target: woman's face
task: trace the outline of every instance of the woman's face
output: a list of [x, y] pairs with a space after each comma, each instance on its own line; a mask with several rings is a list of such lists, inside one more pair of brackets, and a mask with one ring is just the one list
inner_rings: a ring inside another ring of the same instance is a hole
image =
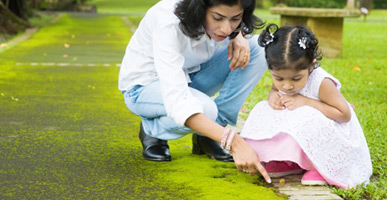
[[238, 27], [242, 20], [243, 14], [243, 9], [240, 4], [235, 5], [231, 6], [221, 4], [219, 5], [208, 8], [206, 15], [205, 27], [207, 35], [212, 39], [216, 41], [221, 41], [225, 39]]

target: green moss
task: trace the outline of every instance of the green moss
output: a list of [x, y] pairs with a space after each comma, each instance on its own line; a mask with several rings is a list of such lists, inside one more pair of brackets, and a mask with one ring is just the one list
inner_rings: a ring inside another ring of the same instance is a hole
[[[248, 198], [273, 199], [278, 198], [273, 189], [264, 187], [262, 179], [256, 176], [252, 177], [237, 172], [233, 163], [223, 163], [211, 160], [204, 156], [191, 155], [190, 137], [170, 142], [173, 162], [150, 162], [143, 159], [141, 153], [142, 148], [138, 138], [139, 118], [131, 114], [125, 106], [122, 95], [117, 88], [117, 78], [119, 70], [114, 64], [120, 62], [131, 34], [122, 22], [121, 17], [90, 15], [65, 15], [56, 23], [44, 27], [31, 38], [12, 49], [1, 54], [0, 83], [0, 151], [3, 155], [0, 159], [0, 199], [105, 199], [109, 198], [126, 199], [205, 199], [222, 198], [227, 199]], [[77, 63], [96, 63], [95, 67], [61, 66], [51, 66], [41, 64], [47, 62], [59, 63], [67, 61], [61, 56], [64, 52], [78, 57]], [[88, 40], [96, 45], [91, 48], [84, 42]], [[65, 43], [71, 44], [70, 48], [64, 48]], [[111, 63], [109, 68], [101, 63]], [[35, 61], [38, 65], [29, 65]]]

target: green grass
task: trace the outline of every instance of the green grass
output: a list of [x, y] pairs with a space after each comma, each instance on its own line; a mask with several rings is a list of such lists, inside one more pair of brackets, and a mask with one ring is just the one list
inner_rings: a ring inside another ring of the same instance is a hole
[[97, 5], [97, 12], [102, 13], [107, 13], [122, 14], [129, 15], [127, 14], [136, 15], [143, 15], [148, 9], [159, 1], [160, 0], [112, 0], [108, 1], [104, 0], [90, 0], [85, 3], [90, 4]]

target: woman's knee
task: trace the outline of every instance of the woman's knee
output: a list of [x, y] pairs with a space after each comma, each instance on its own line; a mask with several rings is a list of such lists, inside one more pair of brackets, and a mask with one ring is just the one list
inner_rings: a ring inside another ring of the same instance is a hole
[[218, 110], [217, 106], [214, 101], [210, 98], [206, 99], [208, 100], [203, 101], [203, 112], [205, 113], [202, 113], [211, 119], [211, 120], [215, 121], [218, 115]]
[[203, 108], [203, 114], [205, 115], [214, 121], [216, 120], [218, 114], [218, 110], [217, 106], [212, 98], [204, 93], [196, 89], [192, 88], [189, 89], [191, 89], [191, 93], [202, 102]]

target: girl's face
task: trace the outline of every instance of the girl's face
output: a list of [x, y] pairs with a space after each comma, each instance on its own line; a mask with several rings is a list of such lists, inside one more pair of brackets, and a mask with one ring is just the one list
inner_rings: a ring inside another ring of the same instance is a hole
[[279, 90], [284, 93], [288, 95], [293, 95], [299, 93], [306, 84], [308, 78], [311, 71], [311, 69], [298, 70], [292, 69], [285, 69], [281, 70], [270, 70], [274, 86]]
[[207, 13], [206, 11], [205, 26], [206, 32], [209, 37], [218, 42], [223, 40], [227, 38], [238, 26], [241, 23], [243, 15], [243, 9], [240, 4], [235, 5], [231, 6], [221, 4], [219, 5], [208, 8]]

